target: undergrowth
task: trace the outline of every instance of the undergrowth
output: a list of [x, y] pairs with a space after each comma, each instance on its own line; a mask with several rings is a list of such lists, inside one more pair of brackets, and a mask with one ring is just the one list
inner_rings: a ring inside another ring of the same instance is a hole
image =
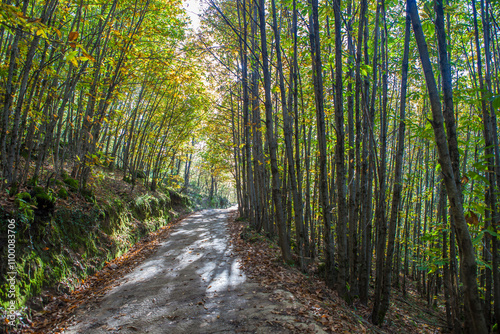
[[[94, 204], [90, 211], [80, 207], [58, 208], [49, 215], [38, 217], [32, 213], [34, 205], [30, 201], [29, 194], [18, 195], [19, 209], [15, 212], [6, 212], [0, 206], [0, 220], [14, 219], [16, 223], [16, 269], [15, 300], [17, 313], [17, 321], [23, 321], [22, 314], [29, 310], [40, 311], [47, 302], [40, 294], [44, 289], [49, 289], [56, 293], [68, 293], [88, 276], [101, 269], [109, 261], [125, 253], [142, 237], [168, 224], [177, 214], [172, 207], [189, 208], [190, 199], [167, 189], [153, 193], [145, 193], [131, 199], [126, 196], [115, 196]], [[7, 261], [0, 261], [0, 310], [3, 316], [10, 301], [8, 294], [10, 286], [7, 281]], [[7, 259], [7, 242], [0, 241], [0, 258]], [[0, 228], [0, 235], [7, 236], [7, 223], [1, 223]]]

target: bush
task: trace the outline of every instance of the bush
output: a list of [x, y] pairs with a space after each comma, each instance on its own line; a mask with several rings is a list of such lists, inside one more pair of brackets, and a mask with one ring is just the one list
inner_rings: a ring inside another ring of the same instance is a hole
[[34, 187], [31, 194], [31, 198], [36, 201], [37, 210], [44, 211], [53, 211], [55, 207], [55, 199], [52, 194], [52, 192], [49, 188], [49, 192], [46, 192], [44, 188], [42, 187]]
[[68, 177], [64, 179], [64, 183], [66, 183], [70, 188], [70, 189], [74, 191], [78, 189], [79, 188], [79, 184], [78, 180]]
[[33, 189], [33, 193], [34, 195], [41, 194], [45, 194], [45, 192], [44, 188], [39, 186], [35, 186]]
[[[16, 195], [16, 199], [20, 200], [22, 200], [26, 202], [30, 202], [32, 198], [30, 194], [27, 192], [22, 192]], [[18, 201], [16, 200], [16, 204]]]
[[181, 194], [177, 192], [170, 189], [167, 191], [169, 192], [169, 196], [172, 202], [172, 204], [177, 205], [182, 205], [188, 207], [192, 206], [192, 203], [189, 197], [183, 194]]
[[9, 196], [13, 196], [17, 194], [19, 189], [18, 184], [17, 182], [13, 182], [9, 190], [8, 191]]
[[24, 219], [21, 219], [21, 221], [26, 220], [27, 224], [28, 223], [34, 220], [34, 207], [31, 202], [32, 202], [32, 198], [30, 194], [27, 192], [23, 192], [16, 195], [15, 204], [19, 212], [19, 214], [21, 214]]
[[55, 198], [49, 193], [44, 193], [46, 192], [42, 193], [36, 193], [35, 197], [37, 204], [37, 209], [40, 210], [52, 211], [55, 207]]
[[60, 188], [58, 192], [58, 197], [62, 199], [67, 199], [68, 197], [68, 193], [66, 189], [64, 188]]

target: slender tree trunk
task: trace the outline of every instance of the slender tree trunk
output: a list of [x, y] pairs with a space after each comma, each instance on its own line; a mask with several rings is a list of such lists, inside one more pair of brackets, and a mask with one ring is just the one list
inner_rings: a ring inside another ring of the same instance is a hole
[[335, 109], [336, 143], [335, 155], [337, 183], [337, 226], [336, 230], [337, 236], [337, 255], [338, 267], [337, 290], [340, 296], [346, 299], [347, 297], [348, 268], [347, 247], [347, 233], [346, 229], [348, 216], [348, 212], [345, 198], [346, 194], [344, 153], [345, 151], [344, 126], [343, 96], [342, 69], [342, 45], [341, 30], [342, 26], [341, 11], [341, 0], [334, 0], [333, 2], [335, 21], [335, 71], [336, 75], [335, 100]]
[[[372, 314], [372, 322], [375, 324], [381, 324], [385, 315], [381, 310], [381, 300], [387, 296], [382, 296], [385, 274], [384, 266], [386, 258], [385, 250], [387, 238], [386, 205], [386, 154], [387, 142], [386, 138], [387, 134], [387, 83], [386, 48], [385, 44], [386, 38], [386, 30], [382, 28], [381, 49], [381, 62], [383, 74], [382, 75], [382, 105], [380, 119], [380, 157], [378, 169], [379, 185], [376, 213], [377, 232], [376, 251], [376, 274], [375, 289], [374, 306]], [[380, 6], [385, 29], [385, 1], [382, 0]], [[379, 48], [375, 42], [374, 48]], [[374, 100], [375, 89], [372, 97]]]
[[254, 177], [256, 192], [257, 210], [256, 209], [257, 228], [258, 232], [268, 221], [267, 209], [268, 207], [266, 192], [265, 173], [264, 165], [265, 167], [264, 151], [262, 142], [261, 121], [261, 116], [259, 98], [259, 80], [258, 53], [257, 38], [256, 40], [257, 31], [258, 11], [257, 4], [253, 1], [253, 17], [251, 21], [252, 49], [252, 53], [253, 57], [251, 62], [252, 66], [251, 80], [252, 106], [253, 143], [253, 153]]
[[[456, 184], [461, 181], [455, 179], [453, 168], [443, 124], [444, 120], [436, 84], [422, 28], [420, 21], [415, 0], [408, 0], [408, 6], [416, 39], [428, 90], [433, 118], [431, 122], [434, 132], [441, 167], [447, 191], [458, 240], [461, 263], [461, 277], [464, 288], [465, 307], [466, 311], [466, 317], [471, 326], [471, 331], [475, 333], [487, 333], [488, 331], [482, 310], [477, 288], [476, 275], [477, 269], [474, 250], [463, 211], [462, 198]], [[452, 156], [458, 156], [455, 151]]]
[[319, 155], [319, 193], [321, 209], [323, 215], [324, 231], [323, 229], [325, 265], [327, 284], [333, 286], [335, 276], [334, 253], [334, 246], [331, 234], [332, 217], [329, 196], [327, 166], [326, 131], [324, 109], [323, 77], [322, 74], [322, 63], [320, 49], [318, 6], [318, 0], [311, 0], [312, 10], [312, 15], [310, 19], [310, 34], [312, 61], [313, 80], [314, 88], [316, 111], [317, 131], [317, 135]]
[[271, 164], [272, 188], [272, 195], [275, 206], [276, 214], [276, 221], [278, 229], [279, 241], [282, 252], [283, 260], [288, 263], [292, 262], [292, 258], [290, 248], [290, 243], [287, 237], [281, 194], [281, 183], [277, 161], [277, 144], [274, 134], [274, 130], [272, 110], [271, 89], [271, 75], [269, 69], [269, 63], [267, 47], [265, 11], [265, 0], [259, 0], [259, 14], [261, 38], [261, 48], [265, 98], [266, 122], [266, 135], [269, 149]]
[[409, 49], [410, 33], [410, 17], [408, 11], [406, 13], [405, 34], [401, 86], [399, 124], [397, 144], [395, 172], [393, 188], [393, 193], [389, 225], [387, 253], [385, 260], [385, 264], [382, 281], [382, 288], [380, 306], [378, 310], [374, 307], [373, 311], [372, 318], [376, 324], [382, 324], [389, 307], [392, 269], [391, 267], [394, 248], [395, 237], [401, 199], [401, 194], [403, 186], [402, 182], [403, 164], [403, 159], [405, 147], [405, 116], [408, 67]]
[[[362, 0], [360, 6], [359, 22], [356, 52], [356, 77], [355, 100], [356, 108], [355, 112], [356, 124], [356, 177], [354, 181], [356, 191], [354, 205], [354, 217], [350, 217], [350, 224], [354, 222], [358, 226], [353, 226], [354, 229], [359, 230], [361, 237], [363, 234], [362, 214], [360, 211], [361, 195], [361, 191], [364, 187], [361, 182], [364, 177], [362, 173], [363, 162], [361, 160], [361, 151], [362, 133], [361, 114], [365, 109], [365, 99], [360, 97], [367, 95], [362, 93], [363, 89], [363, 82], [361, 76], [361, 64], [362, 58], [363, 34], [365, 27], [365, 18], [367, 5], [366, 0]], [[361, 298], [361, 292], [360, 287], [361, 281], [359, 275], [359, 262], [363, 260], [363, 251], [357, 246], [357, 234], [355, 238], [351, 238], [352, 245], [354, 254], [358, 253], [354, 260], [354, 267], [351, 276], [351, 280], [357, 283], [351, 288], [352, 294], [357, 293]], [[367, 302], [367, 295], [365, 299]]]
[[[490, 61], [489, 24], [489, 19], [484, 7], [484, 0], [481, 0], [481, 13], [484, 33], [484, 37], [486, 78], [483, 78], [481, 47], [479, 40], [479, 31], [477, 19], [476, 1], [472, 0], [472, 5], [474, 25], [475, 42], [477, 57], [477, 70], [479, 78], [479, 87], [481, 94], [481, 104], [483, 123], [483, 135], [485, 142], [485, 152], [488, 169], [487, 177], [489, 182], [489, 187], [486, 198], [487, 204], [491, 211], [491, 218], [493, 222], [499, 222], [498, 210], [496, 197], [498, 193], [498, 186], [497, 182], [500, 182], [500, 156], [498, 144], [496, 117], [495, 111], [491, 104], [487, 100], [486, 91], [491, 92]], [[494, 291], [494, 301], [495, 317], [497, 326], [500, 326], [500, 277], [497, 269], [493, 270]], [[494, 261], [497, 265], [492, 268], [498, 268], [498, 238], [492, 238], [492, 256]], [[487, 325], [489, 325], [490, 319], [490, 298], [486, 298], [488, 304], [485, 309]], [[491, 274], [488, 269], [487, 273], [490, 286], [491, 284]], [[485, 229], [489, 228], [490, 223], [487, 219], [485, 223]], [[493, 223], [493, 230], [496, 231], [498, 223]], [[490, 235], [486, 232], [485, 236], [488, 240]], [[494, 157], [495, 157], [497, 165], [495, 169]], [[487, 242], [487, 247], [489, 252], [489, 242]]]
[[275, 0], [271, 0], [273, 20], [273, 28], [275, 36], [275, 41], [277, 61], [277, 68], [279, 79], [279, 84], [281, 96], [281, 102], [284, 126], [284, 136], [285, 142], [286, 158], [288, 165], [288, 171], [293, 199], [294, 219], [297, 232], [297, 242], [299, 253], [299, 262], [300, 268], [304, 268], [303, 242], [303, 220], [302, 205], [297, 187], [297, 181], [293, 153], [292, 124], [288, 110], [286, 100], [286, 92], [281, 53], [280, 35], [278, 25]]
[[304, 259], [309, 257], [308, 225], [304, 218], [303, 202], [301, 158], [300, 139], [299, 114], [298, 111], [298, 74], [299, 70], [298, 61], [298, 35], [297, 30], [298, 22], [298, 18], [296, 6], [296, 0], [293, 0], [292, 31], [293, 43], [293, 66], [290, 72], [290, 82], [293, 87], [293, 100], [294, 118], [295, 140], [295, 168], [297, 176], [297, 189], [298, 197], [297, 199], [300, 210], [301, 222], [301, 229], [298, 233], [297, 238], [301, 238], [300, 242], [302, 249], [301, 269], [305, 271], [308, 260]]

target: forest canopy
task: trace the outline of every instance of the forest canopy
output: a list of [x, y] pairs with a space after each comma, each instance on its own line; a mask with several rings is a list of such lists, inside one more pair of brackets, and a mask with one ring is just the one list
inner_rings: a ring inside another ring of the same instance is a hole
[[58, 175], [65, 167], [70, 168], [72, 177], [78, 180], [81, 188], [92, 187], [93, 165], [118, 166], [134, 183], [138, 173], [144, 173], [153, 191], [158, 181], [165, 178], [173, 168], [174, 158], [184, 154], [207, 110], [206, 96], [199, 63], [194, 60], [192, 42], [188, 34], [188, 18], [178, 1], [53, 1], [2, 2], [1, 38], [2, 116], [1, 127], [2, 187], [23, 185], [38, 178], [42, 174], [46, 161], [52, 162]]

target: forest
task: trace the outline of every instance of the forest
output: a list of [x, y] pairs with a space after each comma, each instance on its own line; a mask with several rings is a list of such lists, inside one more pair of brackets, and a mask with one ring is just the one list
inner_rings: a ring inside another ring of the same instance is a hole
[[497, 117], [500, 111], [500, 6], [497, 0], [446, 1], [340, 0], [204, 0], [197, 3], [202, 9], [198, 28], [189, 26], [189, 17], [180, 0], [4, 0], [0, 5], [0, 53], [1, 103], [0, 139], [2, 206], [14, 205], [29, 220], [32, 206], [23, 191], [45, 185], [45, 195], [37, 194], [38, 205], [51, 206], [51, 180], [61, 174], [82, 197], [89, 198], [101, 187], [105, 172], [116, 170], [133, 188], [138, 183], [153, 192], [164, 186], [184, 191], [191, 185], [207, 190], [211, 202], [237, 201], [240, 219], [246, 219], [254, 230], [279, 244], [282, 262], [307, 274], [315, 266], [326, 282], [347, 304], [360, 303], [371, 308], [370, 322], [382, 326], [396, 290], [404, 296], [414, 287], [429, 307], [442, 308], [446, 321], [445, 332], [486, 333], [500, 331], [500, 149]]

